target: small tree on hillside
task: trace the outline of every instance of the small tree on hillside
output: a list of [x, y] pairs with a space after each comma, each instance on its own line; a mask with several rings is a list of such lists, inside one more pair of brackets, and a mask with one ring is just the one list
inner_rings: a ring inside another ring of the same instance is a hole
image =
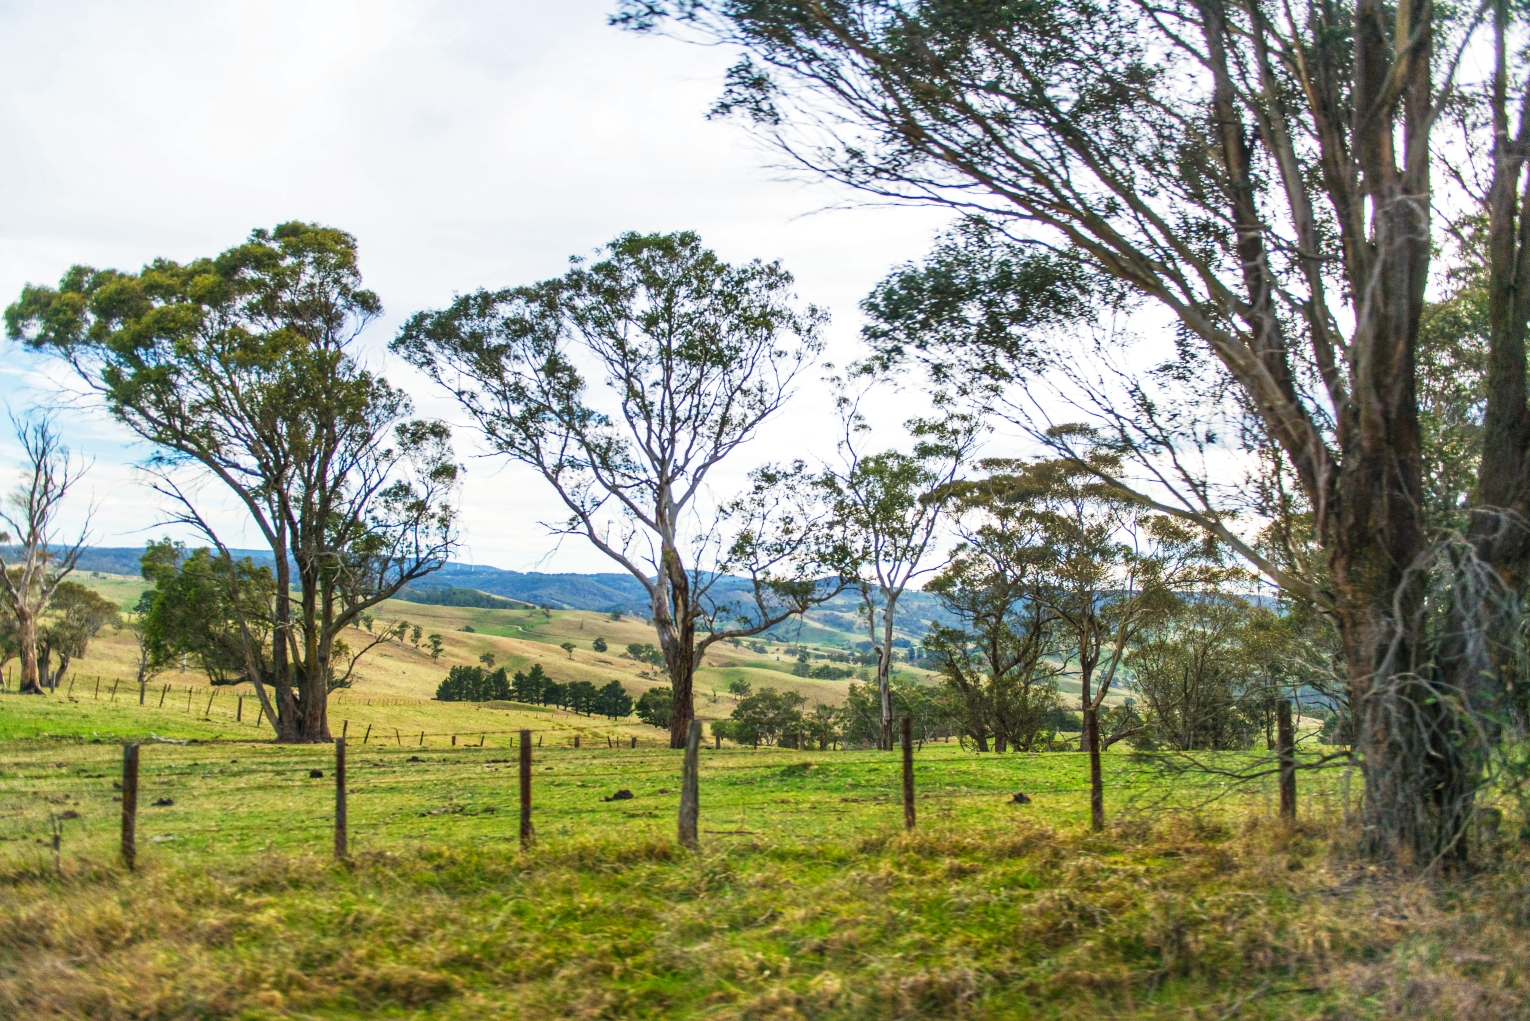
[[89, 522], [72, 545], [61, 546], [57, 539], [58, 519], [70, 490], [77, 484], [84, 466], [73, 462], [49, 420], [44, 418], [28, 423], [12, 419], [25, 459], [22, 483], [5, 501], [0, 511], [0, 544], [10, 544], [13, 552], [0, 554], [0, 583], [7, 606], [16, 623], [16, 644], [21, 663], [20, 693], [43, 694], [38, 657], [40, 618], [60, 585], [73, 570], [87, 539]]
[[572, 653], [576, 650], [577, 646], [571, 641], [565, 641], [558, 646], [563, 649], [567, 654], [569, 660], [572, 660]]
[[58, 666], [51, 679], [51, 686], [55, 688], [61, 682], [73, 659], [83, 657], [88, 650], [89, 644], [103, 628], [120, 622], [120, 611], [117, 605], [81, 584], [67, 580], [59, 583], [49, 604], [49, 620], [39, 631], [40, 665], [43, 674], [47, 676], [52, 656], [58, 656]]
[[[707, 648], [717, 641], [761, 632], [839, 591], [819, 584], [801, 554], [808, 549], [807, 520], [792, 497], [789, 474], [767, 473], [748, 496], [706, 507], [699, 503], [714, 469], [757, 433], [788, 399], [797, 375], [820, 352], [824, 312], [793, 307], [790, 276], [777, 264], [728, 265], [704, 248], [696, 234], [633, 235], [617, 237], [593, 264], [578, 258], [565, 276], [526, 287], [466, 295], [443, 312], [418, 314], [405, 325], [393, 348], [434, 378], [464, 405], [496, 450], [537, 470], [560, 497], [571, 516], [557, 531], [584, 536], [644, 586], [672, 688], [671, 743], [680, 748], [693, 715], [693, 678]], [[749, 580], [743, 591], [717, 585], [730, 572]]]

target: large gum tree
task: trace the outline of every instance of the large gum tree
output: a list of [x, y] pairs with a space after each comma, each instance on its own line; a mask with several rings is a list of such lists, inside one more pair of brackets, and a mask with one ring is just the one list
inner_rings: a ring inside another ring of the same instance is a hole
[[[235, 629], [243, 635], [243, 669], [281, 742], [328, 741], [327, 700], [332, 687], [344, 683], [359, 652], [343, 639], [369, 609], [445, 563], [455, 545], [454, 498], [458, 475], [445, 425], [412, 418], [408, 397], [355, 360], [355, 338], [382, 311], [376, 294], [363, 288], [353, 238], [340, 230], [287, 222], [217, 256], [183, 264], [159, 259], [136, 274], [74, 266], [56, 288], [29, 285], [5, 314], [9, 336], [67, 361], [117, 419], [155, 447], [147, 467], [180, 521], [202, 532], [218, 551]], [[270, 548], [275, 584], [269, 599], [251, 603], [201, 490], [193, 483], [211, 479], [233, 498]]]
[[812, 532], [811, 493], [802, 465], [757, 471], [752, 489], [736, 497], [714, 498], [707, 488], [717, 469], [780, 411], [798, 374], [819, 354], [824, 316], [816, 307], [796, 308], [790, 275], [776, 263], [729, 265], [704, 248], [695, 233], [621, 235], [590, 261], [578, 260], [565, 276], [527, 286], [465, 295], [443, 311], [418, 314], [407, 323], [393, 347], [452, 393], [476, 422], [494, 450], [533, 469], [551, 486], [571, 516], [555, 530], [584, 537], [644, 585], [673, 693], [671, 745], [682, 748], [693, 716], [693, 678], [707, 649], [718, 641], [760, 633], [842, 590], [843, 582], [814, 580], [812, 566], [837, 559], [819, 556]]
[[[795, 165], [879, 200], [931, 203], [987, 218], [1036, 262], [1083, 267], [1168, 321], [1186, 364], [1196, 364], [1202, 393], [1223, 385], [1288, 475], [1321, 554], [1317, 571], [1301, 572], [1255, 547], [1206, 478], [1192, 478], [1174, 454], [1185, 437], [1142, 418], [1109, 422], [1153, 486], [1113, 480], [1219, 536], [1292, 594], [1326, 613], [1340, 634], [1365, 781], [1364, 835], [1374, 855], [1427, 862], [1458, 853], [1497, 725], [1515, 713], [1517, 624], [1509, 613], [1530, 575], [1530, 432], [1525, 335], [1530, 309], [1526, 174], [1530, 135], [1526, 16], [1506, 0], [1443, 9], [1426, 0], [1325, 0], [1294, 4], [1252, 0], [1037, 0], [1025, 3], [942, 0], [618, 0], [617, 24], [721, 43], [741, 51], [717, 110], [742, 113]], [[1417, 368], [1421, 322], [1435, 251], [1449, 249], [1440, 210], [1474, 217], [1486, 258], [1488, 347], [1481, 455], [1460, 539], [1434, 532], [1425, 517]], [[1459, 67], [1484, 68], [1481, 81], [1461, 81]], [[1128, 383], [1145, 379], [1141, 364], [1124, 369]], [[1465, 566], [1471, 584], [1450, 576]]]

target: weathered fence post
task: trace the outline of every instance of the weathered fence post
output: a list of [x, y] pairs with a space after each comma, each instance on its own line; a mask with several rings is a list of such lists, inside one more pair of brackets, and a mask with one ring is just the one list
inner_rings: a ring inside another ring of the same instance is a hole
[[904, 824], [906, 829], [914, 830], [916, 818], [914, 797], [913, 750], [911, 731], [911, 718], [906, 715], [900, 718], [900, 735], [902, 755], [902, 767]]
[[122, 791], [121, 852], [124, 865], [130, 871], [134, 870], [136, 857], [136, 815], [138, 782], [139, 744], [124, 744]]
[[264, 704], [262, 704], [259, 708], [256, 724], [257, 728], [261, 726], [263, 722]]
[[240, 694], [237, 701], [236, 708], [236, 722], [242, 722], [242, 706], [244, 695]]
[[401, 747], [401, 738], [400, 733], [397, 728], [395, 728], [396, 742], [399, 747]]
[[697, 845], [697, 825], [699, 810], [698, 751], [701, 730], [701, 721], [693, 719], [688, 730], [683, 763], [683, 780], [679, 816], [679, 840], [683, 846], [694, 849]]
[[188, 686], [188, 699], [186, 709], [183, 711], [189, 713], [194, 695], [193, 689]]
[[576, 734], [573, 739], [573, 746], [575, 749], [579, 749], [581, 745], [581, 740], [580, 735]]
[[348, 719], [343, 721], [342, 734], [342, 738], [346, 737], [348, 733]]
[[1279, 773], [1280, 818], [1293, 823], [1296, 818], [1296, 789], [1294, 735], [1290, 700], [1282, 699], [1277, 704], [1277, 741]]
[[636, 736], [632, 736], [630, 745], [631, 749], [635, 749], [637, 746], [637, 740]]
[[371, 728], [372, 730], [372, 724], [369, 723], [365, 732], [363, 742], [363, 746], [365, 747], [369, 739], [370, 733]]
[[162, 708], [170, 686], [167, 684], [163, 686], [161, 698], [159, 702], [159, 708]]
[[[98, 699], [99, 695], [100, 675], [98, 675], [95, 682], [93, 698]], [[56, 674], [55, 676], [55, 683], [56, 681]], [[55, 687], [56, 689], [56, 682]]]
[[114, 683], [111, 690], [109, 702], [114, 703], [117, 690], [120, 683], [120, 679], [114, 679]]
[[523, 849], [530, 847], [534, 838], [531, 817], [531, 794], [532, 760], [531, 730], [523, 728], [520, 732], [519, 765], [520, 828], [520, 841]]

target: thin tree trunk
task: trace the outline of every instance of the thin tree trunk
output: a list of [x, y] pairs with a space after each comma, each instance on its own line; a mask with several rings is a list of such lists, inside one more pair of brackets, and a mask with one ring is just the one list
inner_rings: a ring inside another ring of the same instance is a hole
[[1090, 760], [1090, 828], [1095, 831], [1103, 830], [1105, 822], [1103, 794], [1102, 770], [1097, 708], [1086, 704], [1083, 711], [1084, 727], [1083, 741]]
[[26, 694], [45, 694], [39, 675], [36, 642], [36, 620], [33, 614], [22, 611], [17, 607], [19, 651], [21, 666], [21, 680], [18, 692]]

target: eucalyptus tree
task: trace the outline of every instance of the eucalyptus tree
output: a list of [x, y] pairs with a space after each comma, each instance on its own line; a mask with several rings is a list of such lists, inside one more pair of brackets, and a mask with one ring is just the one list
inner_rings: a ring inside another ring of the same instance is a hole
[[[395, 349], [447, 389], [470, 414], [494, 450], [536, 471], [555, 492], [570, 516], [554, 530], [583, 537], [637, 579], [647, 593], [673, 700], [664, 716], [674, 747], [682, 747], [693, 712], [693, 677], [707, 649], [718, 641], [758, 634], [840, 591], [841, 584], [815, 581], [810, 497], [800, 465], [760, 469], [749, 492], [711, 500], [707, 482], [786, 403], [798, 375], [820, 353], [826, 314], [814, 307], [796, 307], [790, 275], [777, 263], [728, 264], [706, 249], [694, 232], [661, 235], [624, 234], [605, 246], [594, 261], [576, 258], [565, 276], [526, 286], [462, 296], [447, 309], [413, 316], [393, 344]], [[748, 584], [739, 587], [729, 574], [746, 575]]]
[[[39, 630], [40, 663], [42, 676], [56, 689], [74, 660], [86, 655], [90, 643], [106, 626], [120, 624], [120, 610], [114, 603], [78, 582], [66, 580], [58, 584], [48, 605], [49, 615], [46, 625]], [[57, 669], [53, 671], [49, 663], [55, 655], [58, 661]]]
[[[1133, 400], [1126, 415], [1096, 407], [1151, 484], [1120, 474], [1113, 481], [1216, 534], [1282, 587], [1332, 617], [1341, 638], [1366, 785], [1364, 831], [1372, 853], [1423, 862], [1461, 851], [1475, 784], [1485, 775], [1495, 718], [1518, 696], [1518, 597], [1530, 576], [1530, 421], [1525, 334], [1530, 315], [1526, 164], [1530, 157], [1530, 71], [1523, 59], [1530, 17], [1507, 0], [1444, 8], [1425, 0], [1284, 5], [1263, 0], [975, 3], [964, 0], [620, 0], [616, 23], [742, 49], [715, 112], [741, 112], [796, 165], [881, 201], [930, 203], [986, 218], [1030, 252], [1039, 279], [1074, 265], [1171, 321], [1181, 379], [1203, 395], [1218, 392], [1289, 477], [1323, 555], [1321, 573], [1294, 573], [1247, 540], [1227, 497], [1185, 453], [1209, 437], [1154, 401]], [[1438, 211], [1460, 210], [1481, 227], [1487, 348], [1480, 455], [1465, 498], [1465, 547], [1429, 527], [1417, 379], [1421, 326], [1435, 252], [1449, 252]], [[962, 364], [1012, 369], [1036, 348], [1011, 334], [996, 346], [971, 333], [952, 336]], [[1137, 397], [1152, 389], [1154, 363], [1137, 358], [1119, 376]], [[1459, 68], [1483, 68], [1480, 81], [1458, 81]]]
[[867, 454], [858, 446], [870, 429], [855, 400], [841, 389], [838, 400], [845, 428], [839, 446], [841, 464], [826, 466], [817, 479], [831, 510], [841, 575], [853, 578], [861, 597], [861, 608], [876, 661], [881, 717], [880, 749], [893, 749], [893, 708], [890, 682], [898, 602], [909, 585], [940, 567], [930, 561], [940, 542], [940, 527], [957, 478], [970, 455], [980, 431], [974, 417], [952, 413], [936, 419], [912, 419], [906, 424], [915, 442], [910, 453], [893, 450]]
[[[459, 469], [452, 460], [449, 429], [437, 422], [413, 419], [407, 397], [355, 359], [356, 338], [382, 311], [377, 295], [363, 288], [353, 237], [337, 229], [287, 222], [219, 255], [182, 264], [158, 259], [136, 274], [73, 266], [56, 288], [29, 286], [5, 313], [9, 335], [61, 358], [101, 397], [112, 414], [156, 449], [146, 465], [180, 521], [200, 531], [217, 551], [241, 643], [243, 667], [280, 741], [309, 742], [328, 740], [327, 707], [331, 687], [345, 683], [356, 658], [342, 636], [371, 608], [444, 564], [456, 545], [453, 500]], [[208, 479], [233, 498], [271, 550], [274, 582], [268, 605], [242, 601], [232, 557], [195, 486]]]
[[1122, 727], [1102, 734], [1105, 705], [1134, 641], [1149, 624], [1174, 608], [1178, 592], [1211, 584], [1226, 574], [1211, 536], [1125, 498], [1119, 488], [1100, 478], [1119, 469], [1108, 454], [1095, 453], [1088, 467], [1064, 458], [1028, 462], [992, 460], [981, 463], [991, 474], [965, 488], [964, 503], [990, 506], [1023, 519], [1039, 538], [1037, 563], [1025, 598], [1055, 618], [1055, 625], [1063, 634], [1064, 659], [1078, 674], [1083, 727], [1080, 747], [1089, 755], [1091, 826], [1098, 831], [1105, 823], [1102, 752], [1141, 728], [1132, 714], [1115, 714]]
[[42, 615], [75, 566], [87, 540], [89, 522], [72, 544], [59, 541], [58, 531], [64, 503], [81, 478], [85, 465], [72, 459], [51, 420], [42, 417], [28, 421], [12, 420], [25, 459], [21, 483], [0, 506], [0, 544], [10, 545], [10, 551], [0, 551], [0, 593], [15, 630], [14, 641], [22, 668], [18, 692], [42, 695], [44, 678], [40, 676], [38, 650]]
[[980, 752], [1007, 750], [1031, 751], [1062, 704], [1056, 683], [1070, 659], [1060, 614], [1037, 590], [1049, 577], [1052, 550], [1036, 516], [1011, 501], [986, 499], [994, 492], [980, 481], [965, 487], [957, 527], [961, 542], [949, 562], [927, 585], [952, 623], [933, 623], [922, 643], [962, 707], [957, 721]]

